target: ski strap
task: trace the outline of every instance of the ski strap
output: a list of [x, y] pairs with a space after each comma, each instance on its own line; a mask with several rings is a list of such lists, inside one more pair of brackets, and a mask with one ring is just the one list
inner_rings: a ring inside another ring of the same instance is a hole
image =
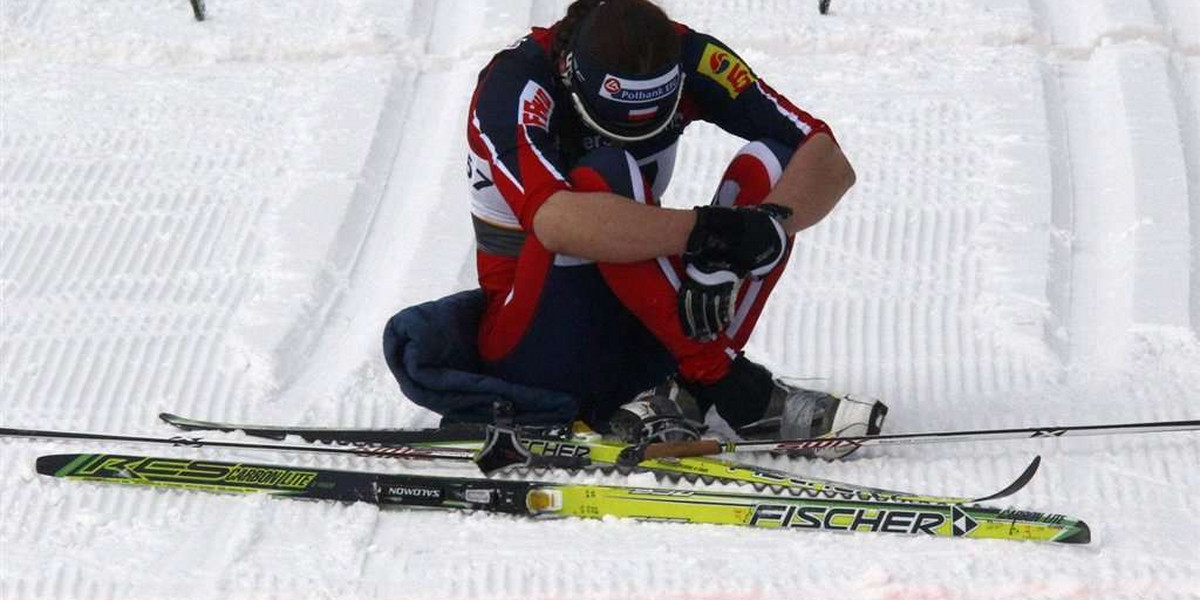
[[585, 456], [561, 456], [534, 454], [521, 440], [515, 428], [511, 426], [492, 425], [488, 427], [485, 442], [473, 459], [476, 464], [483, 473], [490, 474], [498, 470], [515, 465], [531, 468], [546, 468], [580, 469], [591, 463]]

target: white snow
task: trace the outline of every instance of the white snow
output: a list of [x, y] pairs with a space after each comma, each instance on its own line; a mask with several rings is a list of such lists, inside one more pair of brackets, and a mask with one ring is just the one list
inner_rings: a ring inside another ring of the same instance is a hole
[[[168, 435], [154, 416], [164, 410], [205, 418], [315, 425], [429, 426], [436, 417], [403, 400], [380, 358], [379, 331], [393, 311], [474, 285], [473, 248], [463, 176], [465, 111], [477, 72], [496, 49], [562, 14], [566, 0], [208, 0], [210, 21], [197, 24], [184, 0], [4, 0], [0, 10], [0, 426]], [[752, 356], [815, 387], [877, 395], [889, 401], [892, 432], [1200, 418], [1200, 4], [1194, 0], [833, 0], [833, 15], [818, 16], [815, 1], [775, 0], [663, 1], [671, 15], [732, 44], [777, 89], [831, 123], [859, 174], [859, 184], [826, 222], [807, 232], [751, 343]], [[1200, 435], [1192, 433], [879, 449], [839, 464], [765, 459], [765, 464], [830, 478], [933, 493], [982, 493], [1005, 483], [1036, 453], [1046, 459], [1041, 473], [1011, 504], [1085, 518], [1096, 536], [1087, 547], [574, 520], [548, 522], [158, 491], [66, 482], [35, 475], [34, 457], [58, 452], [151, 450], [110, 444], [0, 440], [0, 598], [51, 598], [1199, 598]], [[705, 202], [739, 140], [699, 125], [686, 135], [668, 205]], [[448, 471], [427, 465], [297, 456], [277, 460], [342, 468]], [[276, 458], [244, 451], [154, 449], [152, 453], [264, 461]]]

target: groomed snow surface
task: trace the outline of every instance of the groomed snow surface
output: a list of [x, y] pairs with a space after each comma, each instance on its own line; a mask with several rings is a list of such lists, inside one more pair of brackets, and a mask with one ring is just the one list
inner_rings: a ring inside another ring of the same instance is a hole
[[[204, 418], [314, 425], [430, 426], [436, 418], [402, 399], [380, 358], [378, 337], [386, 317], [402, 307], [472, 286], [475, 278], [463, 163], [465, 112], [475, 75], [495, 50], [563, 13], [566, 0], [209, 0], [210, 20], [194, 23], [185, 0], [5, 0], [0, 6], [0, 184], [3, 201], [0, 245], [0, 425], [170, 435], [154, 416], [164, 410]], [[752, 341], [751, 356], [814, 387], [878, 395], [890, 403], [892, 432], [1198, 418], [1200, 410], [1200, 6], [1195, 0], [834, 0], [831, 16], [817, 15], [816, 0], [663, 1], [672, 16], [727, 40], [772, 85], [832, 124], [860, 182], [827, 221], [799, 236], [799, 248]], [[428, 513], [84, 484], [37, 476], [33, 459], [51, 453], [103, 450], [339, 467], [462, 473], [448, 468], [354, 459], [0, 439], [0, 595], [4, 598], [515, 598], [804, 598], [865, 599], [1200, 598], [1200, 434], [1163, 434], [879, 449], [842, 463], [764, 461], [815, 476], [932, 493], [984, 493], [1004, 484], [1036, 453], [1046, 462], [1029, 488], [1003, 503], [1078, 516], [1092, 524], [1095, 541], [1086, 547], [620, 522], [534, 522], [499, 516]], [[668, 205], [704, 203], [739, 140], [699, 125], [685, 137]]]

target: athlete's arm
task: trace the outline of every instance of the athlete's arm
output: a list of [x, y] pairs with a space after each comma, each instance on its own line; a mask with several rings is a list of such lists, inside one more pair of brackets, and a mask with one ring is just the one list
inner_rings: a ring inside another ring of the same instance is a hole
[[613, 193], [560, 190], [551, 195], [538, 210], [533, 219], [534, 234], [548, 251], [601, 262], [621, 263], [647, 260], [662, 256], [682, 254], [686, 248], [688, 237], [696, 221], [693, 210], [670, 209], [644, 205]]
[[793, 215], [784, 222], [785, 231], [790, 235], [816, 224], [829, 214], [856, 181], [855, 172], [840, 148], [827, 133], [817, 132], [802, 143], [784, 170], [780, 180], [766, 197], [763, 203], [775, 203], [792, 209]]
[[[602, 262], [632, 262], [683, 253], [695, 222], [694, 211], [658, 208], [635, 203], [626, 198], [610, 193], [561, 190], [551, 195], [534, 216], [533, 224], [536, 237], [549, 251]], [[819, 131], [802, 143], [785, 169], [780, 180], [764, 201], [791, 208], [794, 214], [783, 223], [789, 235], [812, 226], [829, 214], [856, 181], [855, 171], [831, 136]]]
[[741, 58], [718, 39], [689, 29], [683, 35], [685, 65], [691, 68], [686, 87], [699, 108], [698, 116], [745, 140], [770, 139], [797, 148], [783, 172], [780, 180], [763, 201], [789, 207], [794, 213], [785, 223], [786, 232], [791, 234], [816, 224], [830, 212], [855, 181], [854, 171], [836, 143], [827, 124], [798, 107], [760, 78]]

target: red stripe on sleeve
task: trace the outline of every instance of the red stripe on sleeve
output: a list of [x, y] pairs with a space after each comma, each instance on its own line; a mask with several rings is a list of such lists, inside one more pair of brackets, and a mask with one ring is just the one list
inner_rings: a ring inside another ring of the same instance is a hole
[[525, 126], [518, 125], [517, 138], [521, 140], [516, 149], [520, 174], [519, 176], [525, 187], [525, 192], [519, 205], [510, 203], [523, 229], [528, 233], [533, 233], [533, 220], [536, 213], [550, 196], [561, 190], [570, 189], [570, 185], [537, 154], [537, 150], [529, 138]]
[[836, 138], [828, 124], [798, 107], [787, 98], [772, 88], [764, 81], [759, 79], [757, 83], [763, 92], [769, 99], [773, 100], [775, 104], [784, 114], [788, 114], [806, 125], [811, 131], [804, 136], [807, 137], [817, 133], [825, 133], [836, 142]]

